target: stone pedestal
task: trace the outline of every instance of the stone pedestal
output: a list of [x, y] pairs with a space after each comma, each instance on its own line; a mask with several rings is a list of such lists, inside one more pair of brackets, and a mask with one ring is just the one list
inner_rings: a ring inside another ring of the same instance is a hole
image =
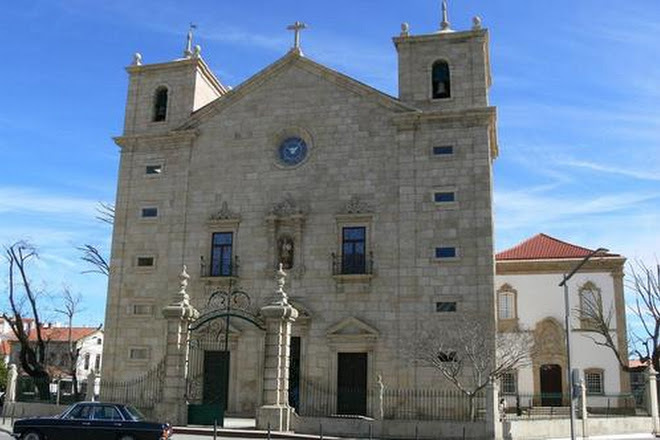
[[265, 353], [262, 399], [263, 405], [257, 409], [256, 420], [257, 429], [266, 429], [270, 426], [271, 431], [289, 431], [293, 409], [288, 405], [289, 374], [291, 325], [298, 315], [298, 311], [288, 303], [287, 295], [283, 290], [285, 275], [280, 264], [278, 283], [279, 287], [274, 298], [270, 304], [262, 308], [261, 312], [266, 322]]
[[505, 421], [505, 414], [500, 414], [500, 408], [498, 399], [499, 391], [498, 384], [494, 381], [492, 379], [486, 388], [486, 427], [488, 437], [497, 440], [503, 440], [503, 424]]
[[189, 336], [189, 324], [198, 317], [198, 313], [190, 303], [186, 291], [188, 276], [184, 265], [184, 269], [180, 276], [181, 280], [181, 289], [172, 302], [161, 311], [167, 320], [166, 350], [164, 361], [164, 375], [162, 397], [156, 408], [158, 419], [174, 425], [187, 425], [187, 403], [185, 399], [186, 389], [186, 364]]

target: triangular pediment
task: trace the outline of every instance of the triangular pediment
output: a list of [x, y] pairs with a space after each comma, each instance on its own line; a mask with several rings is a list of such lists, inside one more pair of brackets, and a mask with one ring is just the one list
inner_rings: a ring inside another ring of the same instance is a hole
[[377, 329], [354, 317], [349, 317], [339, 322], [328, 329], [326, 333], [328, 337], [369, 337], [376, 338], [380, 335]]
[[401, 102], [397, 99], [378, 90], [345, 75], [311, 60], [294, 51], [290, 51], [289, 53], [253, 76], [235, 88], [195, 112], [187, 122], [181, 126], [179, 130], [194, 128], [198, 126], [208, 119], [219, 113], [224, 109], [236, 103], [256, 89], [288, 69], [299, 68], [341, 88], [370, 100], [396, 112], [417, 112], [418, 110]]

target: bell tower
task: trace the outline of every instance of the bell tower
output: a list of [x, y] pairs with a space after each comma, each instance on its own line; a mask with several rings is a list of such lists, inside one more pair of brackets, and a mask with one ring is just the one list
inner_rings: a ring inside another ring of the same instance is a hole
[[488, 93], [491, 83], [488, 41], [488, 30], [482, 29], [480, 17], [474, 17], [472, 29], [467, 31], [454, 31], [451, 27], [449, 20], [446, 0], [442, 0], [442, 18], [438, 31], [423, 35], [411, 35], [408, 23], [403, 24], [400, 36], [393, 39], [398, 55], [399, 100], [424, 110], [458, 110], [488, 106]]
[[129, 74], [128, 94], [125, 114], [124, 135], [166, 133], [176, 128], [188, 118], [193, 112], [226, 93], [228, 89], [221, 84], [201, 57], [201, 47], [192, 45], [192, 31], [195, 25], [191, 25], [182, 58], [167, 62], [146, 65], [142, 63], [142, 55], [138, 53], [134, 54], [133, 63], [125, 69]]

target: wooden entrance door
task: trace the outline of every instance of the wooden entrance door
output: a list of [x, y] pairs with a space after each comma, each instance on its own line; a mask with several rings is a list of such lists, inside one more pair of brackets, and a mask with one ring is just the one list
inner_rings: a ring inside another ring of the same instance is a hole
[[545, 364], [540, 367], [540, 379], [541, 401], [541, 406], [562, 406], [562, 370], [560, 366], [555, 364]]
[[362, 415], [366, 416], [367, 408], [367, 353], [338, 353], [337, 399], [337, 413], [347, 415]]
[[230, 351], [205, 351], [204, 356], [203, 385], [203, 404], [220, 405], [223, 411], [227, 409], [228, 396]]

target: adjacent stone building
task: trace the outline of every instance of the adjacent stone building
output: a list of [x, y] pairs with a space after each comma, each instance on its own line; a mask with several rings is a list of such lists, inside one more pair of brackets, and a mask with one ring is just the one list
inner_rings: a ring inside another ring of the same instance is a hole
[[[187, 294], [201, 315], [217, 317], [192, 324], [186, 369], [188, 381], [182, 401], [205, 402], [218, 392], [232, 414], [252, 415], [262, 404], [268, 378], [264, 379], [265, 326], [259, 310], [272, 300], [276, 267], [281, 264], [287, 275], [285, 290], [298, 313], [290, 342], [290, 404], [298, 405], [306, 390], [319, 388], [334, 393], [330, 413], [371, 414], [374, 406], [367, 394], [380, 374], [387, 385], [400, 388], [439, 387], [437, 372], [412, 366], [406, 350], [419, 328], [429, 321], [444, 323], [451, 332], [451, 314], [470, 314], [495, 329], [492, 193], [492, 164], [497, 155], [496, 110], [488, 104], [490, 77], [488, 33], [476, 19], [473, 30], [453, 32], [445, 21], [441, 31], [411, 36], [407, 24], [393, 41], [398, 55], [399, 96], [393, 97], [305, 57], [298, 43], [299, 22], [295, 27], [296, 45], [284, 56], [233, 89], [222, 84], [189, 41], [183, 59], [144, 65], [139, 54], [130, 67], [124, 133], [115, 139], [121, 150], [104, 347], [104, 380], [127, 380], [157, 367], [166, 356], [167, 333], [175, 335], [161, 312], [178, 290], [182, 264], [188, 267]], [[182, 342], [174, 335], [171, 344]]]

